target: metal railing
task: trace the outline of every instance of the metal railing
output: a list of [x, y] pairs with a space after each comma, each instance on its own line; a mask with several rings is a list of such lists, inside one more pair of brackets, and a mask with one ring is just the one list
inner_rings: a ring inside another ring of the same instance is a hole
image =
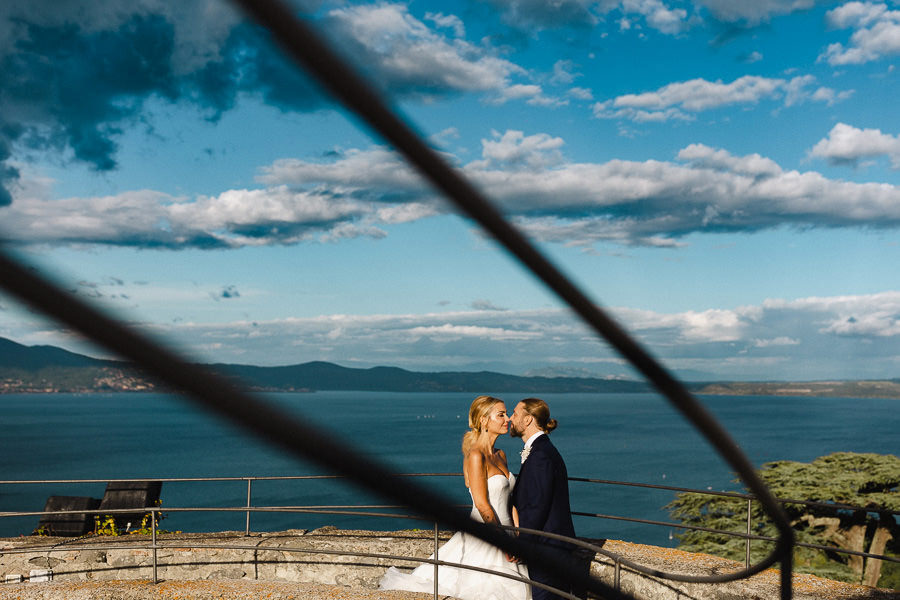
[[[0, 480], [0, 486], [17, 485], [59, 484], [66, 485], [101, 483], [134, 483], [150, 481], [162, 483], [202, 483], [225, 482], [246, 482], [246, 505], [244, 509], [246, 513], [245, 535], [250, 535], [251, 512], [260, 507], [254, 507], [252, 503], [253, 482], [262, 481], [298, 481], [347, 479], [344, 475], [321, 475], [273, 476], [210, 477], [162, 478], [118, 479], [58, 479], [36, 480]], [[405, 508], [401, 505], [371, 505], [313, 505], [298, 507], [282, 507], [300, 509], [340, 509], [361, 508], [370, 509]], [[0, 513], [0, 518], [41, 515], [76, 514], [94, 514], [102, 511], [97, 510], [91, 511], [80, 510], [76, 511], [54, 511], [36, 512], [32, 511], [21, 513], [7, 511]], [[396, 477], [461, 477], [462, 473], [396, 473]], [[152, 509], [158, 512], [216, 511], [214, 506], [176, 509]], [[150, 512], [152, 506], [145, 509], [130, 509], [123, 512]]]
[[[572, 511], [572, 515], [630, 522], [663, 527], [701, 531], [713, 534], [742, 538], [746, 540], [745, 553], [745, 566], [750, 567], [750, 550], [752, 541], [777, 542], [777, 538], [752, 534], [754, 523], [753, 518], [752, 503], [758, 499], [749, 493], [703, 490], [682, 487], [577, 477], [569, 477], [569, 481], [632, 487], [672, 491], [678, 493], [685, 493], [741, 499], [746, 501], [746, 532], [716, 529], [681, 523], [669, 522], [578, 511]], [[775, 497], [776, 501], [781, 504], [801, 505], [839, 511], [858, 511], [891, 515], [895, 518], [900, 517], [900, 511], [876, 506], [859, 506], [843, 503], [828, 503], [806, 500], [779, 498]], [[795, 541], [794, 546], [877, 559], [900, 563], [900, 558], [846, 549], [838, 547], [804, 543]]]
[[[157, 543], [158, 524], [163, 513], [220, 512], [246, 514], [245, 536], [251, 536], [251, 513], [288, 513], [402, 519], [421, 521], [421, 517], [399, 513], [372, 512], [376, 510], [401, 509], [405, 506], [379, 504], [353, 505], [254, 506], [252, 502], [252, 484], [256, 481], [289, 481], [343, 479], [338, 475], [303, 475], [299, 476], [275, 476], [155, 478], [151, 481], [168, 483], [246, 482], [247, 502], [244, 507], [159, 507], [54, 511], [0, 512], [0, 517], [100, 515], [133, 514], [137, 512], [149, 514], [152, 531], [149, 545], [122, 546], [121, 542], [110, 546], [91, 544], [90, 549], [149, 549], [152, 553], [153, 581], [158, 582], [158, 567], [157, 550], [168, 547]], [[752, 495], [735, 492], [713, 491], [662, 485], [576, 477], [570, 477], [568, 481], [661, 490], [740, 499], [747, 501], [747, 532], [714, 529], [679, 523], [579, 511], [572, 511], [572, 515], [699, 531], [747, 539], [745, 567], [750, 567], [750, 545], [752, 541], [777, 542], [777, 538], [752, 534], [753, 523], [751, 505], [757, 499]], [[666, 572], [644, 566], [584, 539], [574, 539], [535, 530], [521, 528], [517, 530], [547, 538], [563, 540], [609, 559], [614, 565], [614, 589], [620, 590], [620, 574], [622, 567], [637, 574], [678, 582], [699, 583], [722, 583], [742, 578], [741, 572], [710, 576], [690, 576]], [[436, 596], [439, 578], [437, 569], [440, 565], [490, 573], [544, 587], [532, 581], [474, 566], [439, 560], [438, 524], [434, 523], [434, 559], [429, 559], [385, 554], [277, 547], [233, 545], [206, 546], [179, 541], [176, 547], [269, 550], [342, 555], [430, 563], [435, 565], [434, 579]], [[825, 509], [873, 512], [900, 517], [900, 512], [883, 508], [776, 498], [781, 504], [798, 504]], [[118, 483], [140, 481], [132, 479], [57, 479], [53, 480], [0, 480], [0, 485]], [[899, 563], [900, 558], [830, 546], [796, 542], [795, 546]], [[63, 551], [83, 549], [66, 544], [62, 546], [32, 546], [18, 550], [4, 550], [0, 554]], [[404, 473], [397, 476], [410, 477], [461, 477], [461, 473]], [[555, 592], [572, 600], [577, 597], [554, 588]]]
[[[251, 512], [344, 515], [423, 521], [421, 517], [403, 514], [374, 512], [370, 510], [338, 510], [341, 506], [247, 506], [243, 507], [148, 507], [140, 508], [7, 512], [0, 512], [0, 517], [102, 515], [133, 514], [137, 512], [149, 514], [151, 530], [149, 544], [134, 543], [96, 544], [81, 546], [66, 543], [46, 546], [36, 545], [20, 548], [3, 548], [0, 555], [82, 551], [87, 550], [149, 550], [151, 554], [152, 582], [158, 584], [160, 563], [157, 551], [170, 548], [246, 550], [256, 552], [266, 550], [289, 553], [319, 554], [434, 564], [434, 599], [438, 599], [440, 582], [439, 567], [451, 567], [495, 575], [545, 589], [569, 600], [584, 600], [566, 591], [526, 578], [473, 565], [440, 560], [440, 540], [438, 523], [433, 523], [433, 557], [425, 558], [401, 555], [320, 548], [296, 548], [281, 546], [230, 544], [202, 544], [180, 539], [174, 544], [159, 544], [158, 525], [162, 513], [193, 512], [246, 512], [248, 524]], [[293, 479], [336, 478], [337, 476], [268, 477], [159, 479], [154, 481], [184, 482], [189, 481], [251, 481], [261, 479]], [[0, 481], [0, 484], [79, 483], [92, 483], [98, 480], [20, 480], [16, 481]], [[556, 537], [587, 548], [596, 548], [585, 542], [532, 530], [521, 530], [546, 537]], [[384, 509], [405, 508], [398, 505], [352, 505], [345, 508], [369, 509], [378, 508]], [[142, 568], [138, 565], [117, 567], [123, 569]], [[501, 527], [502, 530], [513, 530], [513, 527]], [[428, 474], [433, 475], [461, 475], [457, 474]], [[250, 536], [249, 527], [245, 535]], [[405, 474], [412, 477], [418, 474]]]
[[[784, 512], [735, 441], [702, 404], [655, 359], [502, 216], [491, 203], [420, 137], [395, 110], [287, 6], [278, 0], [232, 0], [268, 32], [289, 58], [301, 65], [339, 101], [393, 147], [462, 213], [472, 218], [511, 253], [652, 384], [694, 425], [754, 493], [780, 533], [773, 553], [758, 564], [744, 570], [739, 576], [748, 576], [780, 562], [781, 599], [791, 599], [793, 531]], [[311, 459], [446, 526], [465, 531], [522, 558], [541, 562], [553, 573], [578, 580], [595, 593], [608, 598], [629, 598], [606, 585], [572, 572], [565, 563], [544, 551], [539, 544], [525, 543], [485, 525], [460, 517], [442, 497], [414, 484], [398, 480], [392, 470], [342, 443], [337, 442], [224, 378], [208, 372], [167, 347], [133, 331], [80, 299], [74, 298], [2, 249], [0, 256], [0, 285], [14, 296], [142, 369], [146, 374], [184, 394], [185, 398], [301, 458]]]

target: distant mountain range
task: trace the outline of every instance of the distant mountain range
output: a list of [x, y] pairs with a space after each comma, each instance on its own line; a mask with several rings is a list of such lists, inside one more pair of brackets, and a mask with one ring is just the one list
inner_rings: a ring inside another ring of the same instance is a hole
[[[328, 390], [401, 392], [546, 393], [592, 392], [597, 393], [638, 393], [651, 391], [651, 386], [639, 381], [582, 377], [520, 376], [489, 371], [467, 372], [415, 372], [395, 367], [350, 368], [326, 362], [317, 361], [288, 366], [268, 367], [228, 364], [198, 365], [239, 381], [252, 389], [263, 391], [324, 391]], [[51, 346], [25, 346], [0, 337], [0, 393], [53, 392], [149, 391], [162, 388], [129, 363], [92, 358]], [[697, 394], [859, 397], [900, 398], [900, 379], [801, 382], [684, 382], [687, 388]]]
[[210, 365], [214, 370], [227, 375], [234, 376], [251, 385], [279, 389], [306, 388], [318, 390], [340, 390], [418, 392], [487, 392], [532, 391], [536, 393], [545, 392], [617, 392], [628, 393], [649, 391], [649, 387], [644, 383], [633, 381], [577, 377], [524, 377], [488, 371], [472, 372], [414, 372], [395, 367], [376, 367], [367, 369], [349, 368], [326, 362], [311, 362], [297, 365], [280, 367], [262, 367], [220, 364]]
[[[228, 364], [201, 365], [228, 377], [236, 378], [253, 389], [275, 391], [315, 391], [338, 390], [410, 392], [559, 392], [606, 392], [631, 393], [649, 391], [647, 384], [635, 381], [581, 377], [526, 377], [487, 371], [473, 372], [414, 372], [395, 367], [351, 368], [318, 361], [288, 366], [268, 367]], [[0, 337], [0, 393], [29, 392], [147, 391], [159, 387], [128, 363], [92, 358], [50, 346], [25, 346]]]
[[12, 369], [36, 370], [51, 367], [122, 367], [122, 362], [97, 359], [78, 354], [52, 346], [25, 346], [4, 338], [0, 337], [0, 368]]

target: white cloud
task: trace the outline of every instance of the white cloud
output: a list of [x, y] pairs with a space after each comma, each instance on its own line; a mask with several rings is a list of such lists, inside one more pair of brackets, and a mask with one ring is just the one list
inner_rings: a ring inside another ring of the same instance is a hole
[[788, 308], [819, 313], [821, 317], [819, 332], [825, 334], [833, 334], [841, 336], [872, 338], [895, 337], [900, 336], [900, 292], [890, 291], [876, 294], [829, 297], [810, 297], [789, 302], [774, 300], [766, 302], [765, 309], [783, 309]]
[[414, 327], [407, 331], [411, 336], [424, 337], [444, 341], [449, 341], [467, 338], [472, 338], [499, 341], [524, 341], [534, 339], [540, 336], [538, 332], [516, 331], [496, 327], [462, 326], [446, 323], [438, 326]]
[[629, 107], [651, 109], [658, 109], [676, 105], [682, 106], [685, 110], [696, 111], [705, 110], [730, 104], [756, 102], [761, 98], [772, 95], [784, 85], [784, 80], [752, 76], [744, 76], [728, 84], [718, 81], [713, 82], [702, 79], [697, 79], [669, 84], [654, 92], [639, 94], [631, 94], [620, 96], [613, 101], [616, 107]]
[[734, 105], [756, 104], [763, 100], [774, 100], [782, 98], [785, 106], [792, 106], [809, 100], [832, 102], [847, 96], [822, 87], [811, 93], [808, 89], [816, 81], [812, 75], [794, 77], [790, 80], [755, 76], [743, 76], [729, 83], [718, 81], [709, 81], [701, 78], [668, 84], [654, 91], [637, 94], [627, 94], [595, 104], [593, 110], [595, 117], [606, 119], [627, 119], [639, 122], [694, 119], [693, 113]]
[[861, 318], [852, 316], [832, 322], [824, 331], [825, 332], [848, 336], [867, 336], [890, 337], [900, 335], [900, 319], [896, 313], [889, 314], [883, 312], [867, 315]]
[[85, 34], [117, 29], [134, 16], [159, 16], [172, 25], [174, 44], [171, 66], [177, 73], [186, 73], [198, 68], [210, 61], [218, 59], [222, 44], [235, 25], [241, 21], [241, 15], [230, 4], [207, 0], [188, 2], [161, 2], [153, 0], [128, 1], [124, 0], [107, 0], [103, 2], [87, 2], [83, 1], [47, 4], [39, 2], [0, 2], [0, 54], [10, 50], [21, 37], [27, 35], [27, 29], [19, 26], [23, 23], [34, 23], [44, 27], [74, 26]]
[[744, 57], [743, 58], [743, 62], [750, 64], [758, 62], [763, 59], [763, 55], [758, 51], [754, 51]]
[[438, 145], [450, 143], [451, 140], [456, 140], [460, 138], [460, 134], [458, 128], [454, 127], [449, 127], [428, 137], [430, 141]]
[[701, 312], [689, 311], [676, 316], [681, 335], [682, 341], [691, 342], [723, 342], [740, 340], [746, 329], [746, 323], [742, 321], [740, 315], [734, 311], [726, 310], [709, 310]]
[[410, 14], [406, 6], [399, 4], [375, 4], [343, 7], [329, 11], [328, 19], [332, 28], [352, 47], [353, 55], [389, 82], [396, 91], [416, 92], [426, 95], [450, 92], [496, 92], [502, 96], [515, 93], [508, 90], [513, 84], [510, 79], [513, 75], [526, 75], [526, 70], [499, 56], [498, 51], [470, 43], [463, 39], [464, 28], [458, 17], [431, 12], [425, 17], [440, 27], [452, 29], [456, 37], [448, 38], [436, 32]]
[[358, 194], [357, 188], [371, 188], [375, 191], [391, 186], [403, 190], [421, 185], [421, 178], [410, 170], [397, 154], [383, 147], [374, 147], [366, 150], [351, 149], [341, 154], [336, 160], [315, 162], [296, 159], [280, 159], [269, 166], [261, 168], [260, 182], [272, 185], [286, 184], [313, 189], [317, 186], [328, 185], [335, 186], [339, 189], [353, 190]]
[[375, 207], [373, 212], [376, 222], [381, 222], [387, 224], [395, 224], [411, 222], [433, 216], [439, 212], [434, 205], [415, 202], [410, 203]]
[[826, 159], [830, 162], [839, 164], [844, 163], [855, 165], [861, 159], [873, 158], [881, 156], [888, 156], [894, 169], [900, 169], [900, 135], [892, 135], [884, 133], [877, 129], [860, 129], [844, 123], [838, 123], [832, 128], [827, 137], [819, 141], [810, 151], [810, 156]]
[[840, 28], [865, 27], [884, 18], [887, 12], [887, 6], [882, 3], [860, 2], [849, 2], [826, 13], [826, 18], [830, 26]]
[[465, 27], [463, 21], [458, 17], [454, 15], [445, 15], [441, 13], [430, 13], [430, 12], [425, 15], [426, 20], [431, 20], [437, 27], [449, 28], [453, 30], [456, 37], [465, 37]]
[[681, 2], [657, 0], [557, 0], [550, 2], [543, 0], [491, 0], [496, 7], [501, 10], [506, 21], [517, 27], [530, 30], [569, 26], [579, 28], [596, 26], [602, 18], [617, 22], [623, 31], [630, 29], [633, 23], [635, 27], [646, 27], [670, 35], [678, 35], [686, 30], [695, 23], [684, 8], [670, 6]]
[[[206, 362], [237, 362], [266, 365], [325, 360], [351, 366], [388, 365], [423, 371], [469, 369], [474, 365], [494, 364], [492, 369], [515, 373], [548, 365], [579, 367], [602, 364], [606, 374], [635, 376], [616, 354], [566, 308], [449, 311], [423, 314], [328, 314], [314, 317], [210, 323], [172, 322], [135, 324]], [[737, 379], [784, 379], [895, 378], [900, 350], [900, 291], [892, 290], [874, 294], [767, 300], [757, 305], [676, 312], [661, 312], [623, 307], [607, 308], [610, 315], [669, 368], [690, 369], [693, 377]], [[23, 311], [1, 315], [0, 335], [28, 344], [76, 345], [63, 332], [32, 322], [33, 316]], [[196, 302], [212, 302], [207, 293], [223, 289], [203, 285], [189, 290], [104, 284], [97, 288], [104, 294], [125, 289], [146, 301], [174, 294]], [[241, 299], [254, 291], [240, 289]], [[283, 349], [273, 356], [272, 347]]]
[[671, 9], [663, 2], [659, 0], [622, 0], [622, 9], [625, 14], [638, 14], [645, 17], [648, 26], [666, 34], [679, 34], [687, 28], [687, 11], [681, 8]]
[[[60, 2], [0, 2], [0, 60], [4, 65], [4, 86], [0, 101], [0, 204], [8, 205], [19, 174], [6, 163], [12, 153], [37, 158], [48, 156], [84, 163], [101, 172], [114, 171], [124, 131], [140, 127], [154, 128], [151, 117], [158, 106], [189, 106], [213, 120], [245, 103], [246, 98], [289, 113], [316, 111], [326, 104], [325, 96], [274, 45], [264, 42], [266, 35], [227, 3], [211, 0], [164, 2], [152, 0], [89, 2], [82, 0]], [[518, 98], [535, 105], [555, 106], [566, 102], [541, 94], [531, 73], [506, 58], [507, 49], [492, 46], [488, 37], [476, 42], [467, 42], [462, 21], [455, 15], [429, 12], [423, 20], [412, 15], [404, 4], [381, 3], [353, 6], [342, 3], [330, 10], [313, 1], [297, 0], [298, 9], [309, 3], [316, 26], [333, 35], [344, 55], [359, 63], [393, 98], [429, 100], [450, 95], [470, 93], [503, 101]], [[77, 107], [66, 99], [78, 98]]]
[[501, 11], [505, 20], [517, 27], [542, 29], [564, 25], [592, 25], [596, 24], [596, 18], [592, 13], [592, 6], [596, 4], [595, 0], [557, 0], [550, 2], [543, 0], [491, 0], [493, 4]]
[[687, 232], [750, 231], [788, 225], [893, 227], [900, 223], [900, 188], [886, 184], [862, 184], [830, 180], [815, 172], [785, 171], [769, 159], [756, 155], [742, 157], [694, 144], [678, 155], [690, 164], [654, 161], [638, 162], [615, 160], [600, 164], [569, 163], [541, 171], [522, 171], [511, 177], [506, 171], [467, 169], [471, 177], [524, 226], [544, 239], [565, 243], [587, 245], [602, 240], [651, 245], [670, 245]]
[[845, 100], [855, 94], [855, 90], [845, 90], [837, 93], [834, 89], [825, 87], [820, 87], [809, 97], [816, 102], [823, 102], [830, 106], [837, 102]]
[[588, 101], [593, 99], [593, 95], [590, 89], [579, 87], [574, 87], [567, 91], [568, 95], [579, 100], [586, 100]]
[[503, 88], [495, 99], [495, 103], [504, 103], [511, 100], [524, 99], [530, 99], [541, 96], [542, 89], [539, 85], [531, 84], [516, 84]]
[[768, 339], [757, 339], [753, 340], [753, 345], [758, 348], [764, 348], [776, 346], [794, 346], [800, 344], [800, 341], [796, 339], [784, 336]]
[[535, 106], [545, 106], [549, 107], [562, 106], [568, 104], [567, 100], [544, 95], [543, 87], [535, 84], [513, 84], [498, 92], [494, 97], [487, 100], [493, 104], [501, 105], [513, 100], [525, 100], [527, 104]]
[[889, 10], [887, 4], [868, 2], [850, 2], [828, 12], [826, 17], [830, 26], [841, 29], [849, 28], [854, 30], [848, 44], [834, 43], [829, 45], [819, 58], [834, 66], [853, 64], [861, 64], [881, 59], [886, 56], [900, 54], [900, 10]]
[[697, 167], [711, 169], [723, 172], [728, 172], [755, 177], [759, 176], [770, 177], [781, 174], [782, 170], [775, 161], [764, 157], [758, 154], [754, 154], [741, 157], [737, 157], [724, 150], [712, 148], [701, 144], [691, 144], [678, 153], [677, 158], [682, 161], [688, 162]]
[[[55, 200], [37, 197], [17, 196], [12, 206], [0, 210], [4, 220], [0, 226], [6, 238], [27, 243], [100, 244], [147, 247], [189, 248], [233, 247], [296, 243], [303, 241], [334, 239], [364, 235], [380, 237], [385, 233], [371, 226], [378, 218], [381, 206], [349, 198], [329, 197], [314, 193], [292, 190], [283, 185], [257, 190], [230, 190], [214, 197], [201, 197], [191, 200], [145, 190], [98, 198], [70, 198]], [[429, 212], [414, 204], [403, 208], [395, 208], [394, 212], [419, 210], [418, 219]], [[382, 215], [382, 222], [396, 222], [403, 219], [394, 214]]]
[[571, 84], [580, 74], [572, 72], [575, 67], [573, 62], [569, 60], [559, 60], [554, 63], [552, 76], [551, 77], [551, 82], [558, 84]]
[[[217, 348], [205, 352], [210, 361], [292, 364], [313, 360], [328, 360], [352, 366], [392, 365], [417, 370], [452, 370], [476, 363], [495, 362], [502, 355], [511, 373], [552, 364], [559, 366], [581, 366], [603, 363], [617, 375], [630, 374], [615, 354], [566, 309], [494, 311], [482, 310], [422, 314], [334, 315], [255, 322], [166, 324], [154, 326], [154, 332], [192, 349]], [[611, 315], [667, 365], [700, 371], [712, 377], [731, 378], [798, 379], [893, 377], [896, 373], [896, 358], [900, 353], [900, 291], [888, 291], [869, 295], [766, 300], [761, 305], [668, 313], [622, 308], [610, 308]], [[274, 360], [270, 351], [273, 346], [287, 349]]]
[[[601, 242], [675, 248], [683, 237], [693, 233], [750, 232], [786, 226], [900, 228], [900, 188], [893, 185], [832, 180], [815, 171], [783, 170], [775, 161], [757, 154], [741, 156], [697, 143], [683, 148], [672, 161], [638, 161], [612, 160], [602, 163], [575, 163], [564, 160], [562, 138], [510, 130], [482, 140], [482, 158], [457, 167], [511, 218], [539, 240], [589, 248]], [[149, 247], [228, 247], [338, 240], [349, 237], [387, 235], [380, 225], [410, 222], [446, 212], [450, 206], [391, 151], [375, 146], [367, 150], [349, 150], [326, 161], [280, 160], [261, 170], [262, 189], [228, 190], [212, 197], [178, 198], [152, 191], [128, 192], [111, 197], [53, 199], [19, 194], [11, 206], [0, 208], [0, 231], [17, 243], [104, 244]], [[883, 134], [839, 136], [840, 130], [815, 148], [816, 155], [847, 160], [895, 147], [896, 139]], [[43, 184], [27, 188], [36, 194], [48, 188]]]
[[484, 299], [478, 299], [471, 302], [471, 307], [476, 310], [495, 311], [504, 311], [508, 309], [496, 306], [491, 300]]
[[756, 25], [760, 23], [769, 21], [771, 17], [808, 9], [814, 5], [815, 0], [755, 0], [749, 2], [745, 0], [696, 0], [696, 3], [707, 8], [714, 17], [725, 22], [743, 22], [749, 25]]
[[630, 120], [639, 123], [643, 123], [664, 122], [674, 120], [690, 121], [695, 119], [694, 116], [675, 108], [667, 108], [663, 110], [649, 110], [637, 109], [629, 107], [615, 109], [611, 109], [613, 101], [607, 101], [598, 103], [593, 106], [593, 112], [595, 117], [605, 119], [617, 119]]
[[470, 164], [469, 168], [485, 169], [491, 167], [530, 168], [544, 168], [558, 164], [563, 160], [559, 149], [565, 144], [560, 137], [552, 137], [546, 134], [538, 134], [527, 136], [521, 131], [508, 130], [502, 134], [496, 131], [492, 132], [492, 139], [482, 139], [482, 155], [485, 160]]

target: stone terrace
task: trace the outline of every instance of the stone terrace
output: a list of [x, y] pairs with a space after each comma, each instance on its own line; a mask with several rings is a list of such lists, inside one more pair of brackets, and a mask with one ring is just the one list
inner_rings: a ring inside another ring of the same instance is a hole
[[[159, 583], [153, 584], [152, 553], [148, 536], [88, 537], [79, 539], [28, 537], [0, 539], [0, 600], [109, 600], [209, 599], [235, 600], [248, 598], [321, 600], [424, 599], [433, 595], [377, 591], [377, 583], [387, 566], [411, 567], [417, 564], [401, 557], [427, 557], [433, 550], [432, 532], [415, 531], [383, 532], [340, 530], [328, 527], [311, 531], [293, 530], [244, 536], [241, 531], [206, 534], [166, 534], [158, 536], [157, 571]], [[779, 574], [772, 569], [747, 580], [716, 585], [667, 582], [621, 570], [621, 590], [647, 600], [696, 600], [779, 599]], [[602, 547], [637, 563], [660, 570], [695, 575], [740, 571], [743, 564], [706, 555], [610, 540]], [[807, 575], [794, 575], [794, 598], [801, 600], [900, 600], [900, 592], [846, 584]], [[599, 556], [592, 573], [612, 586], [615, 568], [609, 559]], [[388, 554], [398, 558], [376, 558], [365, 554]], [[53, 551], [36, 549], [53, 545]]]

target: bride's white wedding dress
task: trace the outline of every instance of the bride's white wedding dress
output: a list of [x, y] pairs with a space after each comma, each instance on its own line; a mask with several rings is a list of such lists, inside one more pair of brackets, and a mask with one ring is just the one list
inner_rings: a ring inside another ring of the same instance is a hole
[[[438, 572], [438, 594], [468, 600], [531, 600], [530, 586], [522, 582], [477, 571], [440, 565]], [[438, 560], [480, 567], [523, 577], [529, 576], [526, 565], [507, 561], [504, 552], [472, 535], [457, 532], [438, 551]], [[379, 590], [403, 590], [430, 593], [434, 591], [434, 564], [424, 563], [410, 573], [391, 567], [380, 581]], [[489, 501], [499, 518], [502, 525], [512, 525], [509, 498], [516, 478], [510, 473], [509, 478], [501, 474], [492, 475], [487, 481]], [[483, 522], [473, 502], [472, 519]]]

